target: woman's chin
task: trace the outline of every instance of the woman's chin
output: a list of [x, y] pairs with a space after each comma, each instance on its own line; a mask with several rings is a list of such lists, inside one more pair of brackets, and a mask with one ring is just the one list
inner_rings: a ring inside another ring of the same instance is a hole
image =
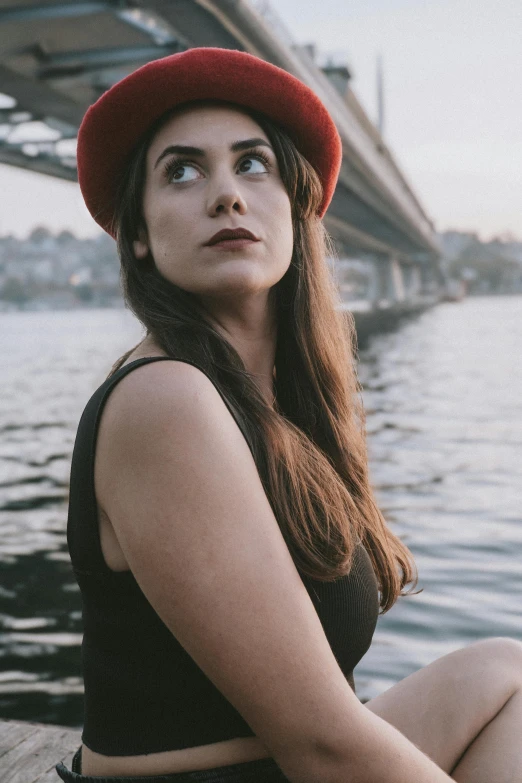
[[242, 296], [259, 294], [269, 290], [280, 280], [284, 273], [284, 271], [279, 275], [267, 275], [265, 270], [244, 269], [236, 271], [228, 270], [224, 274], [212, 275], [212, 279], [207, 278], [198, 285], [193, 288], [193, 292], [203, 296]]

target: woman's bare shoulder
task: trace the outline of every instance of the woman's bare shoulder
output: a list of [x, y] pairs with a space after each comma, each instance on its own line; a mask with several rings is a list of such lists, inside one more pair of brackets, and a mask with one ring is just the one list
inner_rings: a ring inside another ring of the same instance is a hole
[[[180, 428], [182, 421], [194, 424], [209, 406], [220, 408], [223, 415], [230, 415], [222, 402], [219, 392], [206, 373], [193, 364], [180, 360], [173, 359], [168, 361], [161, 361], [146, 363], [136, 367], [116, 384], [105, 403], [101, 418], [98, 436], [103, 442], [105, 434], [111, 441], [120, 429], [128, 434], [130, 422], [135, 433], [146, 437], [149, 426], [154, 422], [171, 424]], [[123, 367], [142, 356], [135, 356], [124, 363]], [[157, 354], [153, 356], [167, 356], [164, 354]]]

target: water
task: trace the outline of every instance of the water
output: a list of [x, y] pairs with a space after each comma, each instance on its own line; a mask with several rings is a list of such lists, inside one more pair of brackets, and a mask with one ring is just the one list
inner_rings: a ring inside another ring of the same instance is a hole
[[143, 329], [128, 311], [99, 309], [55, 312], [22, 312], [0, 313], [1, 400], [0, 405], [0, 717], [81, 726], [83, 718], [83, 687], [80, 668], [81, 622], [81, 598], [71, 569], [66, 540], [67, 495], [71, 455], [78, 422], [84, 406], [95, 388], [103, 382], [116, 358], [142, 339]]
[[[509, 636], [522, 640], [522, 395], [522, 297], [489, 297], [439, 305], [390, 334], [374, 337], [361, 355], [359, 373], [365, 389], [371, 476], [384, 517], [415, 554], [422, 594], [400, 599], [390, 612], [379, 619], [372, 647], [354, 672], [358, 695], [365, 701], [445, 653], [487, 636]], [[0, 313], [1, 388], [0, 433], [0, 718], [14, 718], [81, 727], [83, 691], [80, 666], [81, 600], [70, 566], [65, 533], [70, 460], [77, 424], [86, 401], [106, 376], [114, 360], [143, 337], [143, 329], [126, 310]]]

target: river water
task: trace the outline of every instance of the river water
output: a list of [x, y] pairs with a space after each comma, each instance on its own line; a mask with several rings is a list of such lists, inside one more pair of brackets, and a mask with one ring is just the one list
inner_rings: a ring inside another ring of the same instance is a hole
[[[364, 702], [439, 656], [487, 636], [522, 636], [522, 297], [484, 297], [436, 306], [390, 333], [373, 337], [360, 355], [359, 375], [364, 387], [371, 476], [384, 517], [415, 554], [421, 594], [400, 599], [390, 611], [379, 619], [372, 646], [355, 671], [357, 693]], [[114, 360], [143, 337], [143, 329], [126, 309], [0, 313], [1, 388], [0, 415], [0, 717], [81, 727], [84, 694], [80, 667], [81, 601], [68, 556], [66, 538], [67, 495], [71, 453], [79, 417], [91, 393], [103, 382]]]

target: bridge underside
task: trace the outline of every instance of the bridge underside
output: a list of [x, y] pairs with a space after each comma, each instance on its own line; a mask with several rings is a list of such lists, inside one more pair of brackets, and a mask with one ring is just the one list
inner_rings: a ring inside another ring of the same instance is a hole
[[215, 46], [248, 51], [290, 71], [318, 93], [331, 112], [343, 139], [344, 159], [338, 186], [325, 221], [341, 252], [351, 255], [364, 251], [393, 255], [404, 263], [434, 262], [440, 254], [432, 225], [377, 131], [368, 119], [349, 86], [333, 82], [313, 61], [306, 48], [297, 46], [267, 3], [242, 0], [67, 0], [0, 0], [0, 91], [4, 96], [0, 105], [0, 162], [73, 181], [77, 179], [75, 154], [77, 129], [87, 108], [110, 86], [148, 61], [195, 46]]

